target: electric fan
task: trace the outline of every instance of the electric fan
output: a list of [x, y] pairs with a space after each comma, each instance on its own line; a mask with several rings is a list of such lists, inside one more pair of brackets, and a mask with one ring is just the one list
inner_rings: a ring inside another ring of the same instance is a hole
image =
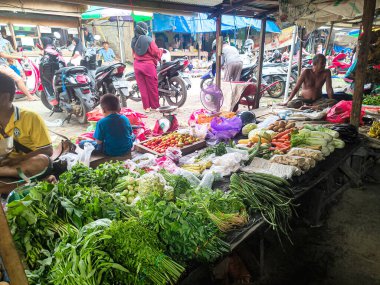
[[203, 106], [209, 111], [218, 113], [223, 104], [223, 94], [221, 90], [215, 85], [209, 85], [208, 87], [201, 90], [200, 98]]

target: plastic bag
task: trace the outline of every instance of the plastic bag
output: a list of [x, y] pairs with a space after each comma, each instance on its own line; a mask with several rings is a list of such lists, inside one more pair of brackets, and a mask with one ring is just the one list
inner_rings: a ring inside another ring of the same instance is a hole
[[137, 112], [136, 112], [131, 109], [127, 108], [122, 108], [120, 112], [120, 114], [122, 114], [126, 116], [129, 120], [131, 124], [131, 125], [135, 125], [137, 126], [142, 125], [144, 124], [142, 120], [143, 118], [147, 118], [148, 117], [144, 114]]
[[71, 169], [79, 160], [79, 155], [77, 154], [71, 153], [67, 153], [63, 155], [58, 158], [62, 161], [66, 161], [67, 163], [67, 170], [71, 170]]
[[161, 168], [166, 170], [171, 173], [177, 173], [175, 172], [179, 169], [178, 168], [174, 161], [168, 157], [164, 156], [157, 159], [156, 160], [157, 165]]
[[[210, 113], [208, 110], [204, 109], [200, 109], [195, 111], [190, 115], [190, 117], [188, 121], [188, 125], [190, 126], [194, 124], [199, 124], [200, 122], [198, 120], [200, 115], [202, 115], [201, 117], [207, 116], [211, 114]], [[204, 122], [202, 121], [202, 123], [206, 123]]]
[[178, 163], [181, 157], [182, 157], [182, 153], [180, 149], [177, 147], [170, 147], [166, 149], [165, 153], [166, 157], [170, 158], [173, 162]]
[[200, 188], [207, 188], [211, 189], [214, 181], [215, 180], [214, 177], [213, 173], [209, 172], [207, 172], [203, 177], [199, 185]]
[[209, 135], [211, 139], [224, 140], [228, 140], [236, 136], [240, 131], [242, 127], [242, 121], [239, 117], [235, 117], [230, 119], [215, 117], [211, 122], [210, 126], [211, 128], [211, 134], [209, 131]]
[[[348, 123], [350, 118], [352, 107], [352, 101], [340, 101], [329, 110], [326, 117], [326, 121], [333, 123]], [[365, 113], [362, 109], [361, 111], [360, 118], [360, 123], [363, 124], [362, 117], [363, 117]]]
[[154, 166], [156, 165], [156, 156], [152, 154], [148, 153], [145, 153], [133, 159], [132, 158], [132, 162], [136, 163], [137, 167], [140, 168], [144, 168]]
[[187, 179], [192, 186], [196, 186], [195, 187], [199, 185], [201, 181], [191, 172], [183, 169], [182, 168], [178, 168], [176, 172], [174, 174], [183, 176], [183, 177]]
[[208, 129], [208, 125], [196, 124], [191, 126], [190, 135], [191, 135], [200, 139], [205, 139], [207, 135]]
[[90, 165], [90, 159], [92, 151], [96, 148], [91, 144], [90, 143], [86, 143], [85, 142], [83, 151], [79, 154], [79, 162], [83, 163], [85, 166], [89, 167]]

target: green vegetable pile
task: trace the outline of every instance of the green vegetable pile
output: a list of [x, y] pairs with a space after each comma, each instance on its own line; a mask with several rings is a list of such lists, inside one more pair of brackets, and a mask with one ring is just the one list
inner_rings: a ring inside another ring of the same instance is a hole
[[280, 232], [289, 237], [290, 228], [289, 221], [293, 214], [292, 193], [288, 187], [289, 185], [287, 181], [281, 178], [272, 176], [273, 175], [258, 173], [248, 174], [244, 173], [240, 174], [234, 174], [231, 176], [230, 189], [243, 199], [246, 204], [251, 210], [259, 212], [264, 220], [278, 233]]
[[209, 147], [195, 158], [196, 163], [197, 162], [200, 161], [205, 158], [211, 155], [211, 154], [215, 154], [217, 156], [221, 156], [227, 153], [226, 146], [226, 145], [223, 141], [215, 146]]
[[364, 95], [363, 98], [363, 105], [367, 105], [380, 106], [380, 96], [366, 95]]
[[[57, 184], [40, 183], [20, 189], [11, 198], [12, 202], [7, 205], [7, 216], [17, 247], [21, 252], [28, 267], [27, 273], [30, 284], [81, 285], [164, 284], [174, 284], [181, 278], [186, 266], [195, 262], [213, 262], [230, 251], [230, 245], [224, 241], [225, 233], [243, 226], [249, 222], [249, 212], [259, 212], [275, 230], [287, 234], [289, 230], [288, 221], [291, 215], [292, 204], [289, 191], [285, 182], [270, 176], [255, 175], [249, 176], [234, 174], [231, 178], [231, 192], [225, 192], [192, 186], [185, 177], [164, 171], [156, 173], [130, 172], [121, 163], [107, 163], [94, 170], [79, 164], [61, 176]], [[223, 155], [227, 149], [224, 143], [212, 148], [214, 154]]]

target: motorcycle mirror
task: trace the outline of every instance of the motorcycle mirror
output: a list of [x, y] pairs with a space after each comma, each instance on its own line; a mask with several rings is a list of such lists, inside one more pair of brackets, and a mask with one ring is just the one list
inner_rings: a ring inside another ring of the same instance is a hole
[[61, 38], [61, 34], [57, 32], [54, 32], [53, 34], [56, 39], [60, 39]]
[[43, 47], [38, 43], [37, 42], [36, 46], [38, 49], [43, 50]]
[[99, 35], [94, 35], [94, 39], [97, 41], [99, 41], [101, 38], [101, 36]]

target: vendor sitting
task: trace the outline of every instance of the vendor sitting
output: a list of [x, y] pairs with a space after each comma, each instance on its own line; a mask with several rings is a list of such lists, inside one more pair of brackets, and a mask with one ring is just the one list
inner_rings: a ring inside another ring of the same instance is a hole
[[[302, 73], [298, 80], [296, 85], [287, 101], [279, 105], [284, 105], [290, 108], [294, 108], [311, 109], [321, 110], [325, 108], [333, 106], [337, 102], [333, 98], [334, 91], [333, 93], [331, 74], [330, 70], [325, 70], [326, 61], [326, 57], [321, 54], [317, 54], [313, 59], [313, 65], [312, 69], [305, 69]], [[328, 97], [328, 99], [322, 98], [322, 87], [326, 82], [326, 86]], [[302, 89], [301, 96], [296, 99], [292, 100], [300, 88], [302, 84]]]
[[[119, 114], [120, 110], [120, 103], [118, 97], [112, 94], [107, 94], [101, 97], [100, 106], [105, 117], [97, 122], [96, 129], [94, 135], [95, 141], [90, 142], [95, 146], [95, 149], [107, 156], [115, 157], [122, 156], [126, 156], [130, 154], [133, 144], [134, 137], [129, 119], [124, 115]], [[84, 143], [89, 141], [80, 141], [80, 147], [83, 147]]]
[[[42, 177], [46, 176], [53, 166], [50, 157], [53, 152], [50, 136], [43, 120], [37, 113], [21, 109], [13, 105], [13, 101], [15, 93], [15, 83], [13, 79], [4, 74], [0, 74], [0, 194], [8, 193], [19, 184], [27, 180], [31, 177]], [[19, 183], [10, 184], [10, 181], [19, 181]], [[13, 145], [13, 150], [8, 147]]]

